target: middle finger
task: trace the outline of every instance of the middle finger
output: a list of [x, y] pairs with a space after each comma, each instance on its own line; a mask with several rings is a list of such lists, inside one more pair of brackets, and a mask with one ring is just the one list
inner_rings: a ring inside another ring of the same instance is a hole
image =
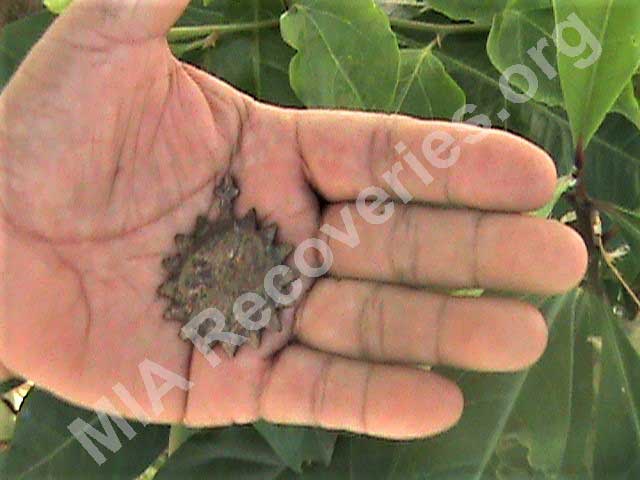
[[579, 282], [585, 273], [587, 258], [586, 248], [579, 235], [572, 229], [557, 222], [521, 215], [450, 209], [441, 209], [415, 205], [394, 205], [393, 215], [383, 224], [373, 224], [363, 218], [354, 204], [331, 205], [325, 213], [323, 232], [330, 226], [344, 235], [349, 231], [351, 240], [347, 241], [335, 234], [325, 235], [332, 257], [330, 275], [338, 277], [363, 279], [418, 286], [440, 286], [450, 288], [477, 288], [535, 293], [545, 295], [564, 292]]

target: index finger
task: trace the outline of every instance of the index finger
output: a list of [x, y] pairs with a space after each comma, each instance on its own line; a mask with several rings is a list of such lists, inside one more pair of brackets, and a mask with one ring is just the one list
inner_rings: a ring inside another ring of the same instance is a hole
[[521, 138], [504, 131], [485, 129], [465, 124], [420, 120], [405, 116], [354, 112], [324, 111], [302, 111], [297, 114], [297, 138], [308, 181], [328, 200], [333, 202], [355, 200], [362, 191], [372, 186], [379, 187], [393, 197], [401, 200], [455, 205], [488, 210], [515, 211], [527, 211], [539, 208], [551, 200], [555, 187], [557, 174], [553, 161], [543, 150]]

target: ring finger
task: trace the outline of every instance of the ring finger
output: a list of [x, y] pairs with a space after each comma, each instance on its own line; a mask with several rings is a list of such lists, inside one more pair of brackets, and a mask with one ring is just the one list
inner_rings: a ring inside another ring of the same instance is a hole
[[537, 360], [544, 350], [547, 340], [547, 329], [543, 317], [532, 305], [516, 300], [487, 297], [477, 298], [453, 297], [400, 286], [350, 280], [321, 279], [314, 287], [296, 313], [295, 333], [300, 341], [313, 348], [349, 357], [378, 361], [442, 364], [469, 369], [488, 371], [514, 371], [528, 366]]

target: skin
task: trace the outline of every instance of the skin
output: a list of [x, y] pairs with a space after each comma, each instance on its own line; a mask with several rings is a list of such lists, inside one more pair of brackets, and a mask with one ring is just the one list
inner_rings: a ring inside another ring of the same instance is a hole
[[[552, 196], [557, 172], [547, 154], [520, 138], [496, 130], [475, 144], [463, 141], [481, 131], [474, 127], [377, 114], [288, 110], [260, 104], [215, 78], [178, 62], [171, 55], [163, 36], [186, 6], [187, 0], [156, 2], [77, 0], [34, 49], [0, 97], [0, 360], [7, 372], [23, 375], [71, 402], [90, 407], [106, 396], [120, 415], [137, 416], [112, 390], [121, 383], [153, 421], [215, 426], [258, 420], [321, 426], [402, 439], [432, 435], [453, 426], [463, 412], [463, 397], [455, 384], [415, 365], [426, 363], [489, 371], [513, 371], [529, 366], [539, 358], [546, 346], [547, 332], [542, 315], [526, 303], [497, 297], [454, 299], [414, 287], [479, 287], [551, 294], [576, 286], [586, 270], [586, 249], [576, 232], [560, 224], [522, 215], [545, 204]], [[314, 283], [296, 310], [287, 312], [284, 333], [267, 335], [260, 351], [244, 346], [233, 360], [225, 359], [214, 369], [190, 344], [178, 338], [180, 325], [162, 320], [164, 305], [155, 291], [164, 278], [159, 261], [173, 250], [173, 235], [190, 230], [197, 215], [208, 209], [214, 187], [229, 172], [242, 190], [235, 207], [239, 216], [255, 206], [261, 221], [280, 224], [279, 240], [297, 244], [316, 235], [324, 222], [346, 231], [339, 212], [347, 205], [362, 241], [355, 249], [328, 239], [335, 258], [329, 276]], [[397, 202], [392, 219], [381, 225], [370, 225], [357, 214], [354, 202], [361, 190], [374, 184], [390, 190], [380, 176], [398, 160], [406, 167], [398, 178], [414, 198], [410, 205]], [[448, 169], [428, 168], [435, 181], [425, 186], [393, 148], [400, 141], [419, 154], [423, 138], [435, 131], [445, 131], [460, 141], [460, 159]], [[161, 410], [154, 413], [138, 367], [146, 358], [194, 383], [188, 393], [175, 387], [163, 396]]]

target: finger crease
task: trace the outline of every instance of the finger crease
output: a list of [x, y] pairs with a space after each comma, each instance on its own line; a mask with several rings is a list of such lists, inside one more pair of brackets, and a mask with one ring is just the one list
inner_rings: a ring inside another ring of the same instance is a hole
[[377, 301], [378, 331], [378, 343], [377, 347], [378, 351], [378, 357], [382, 359], [385, 358], [385, 341], [386, 331], [387, 317], [385, 313], [385, 302], [384, 297], [381, 292], [382, 287], [378, 284], [376, 293]]
[[447, 295], [445, 295], [438, 309], [436, 319], [436, 334], [434, 354], [433, 364], [440, 364], [442, 360], [441, 355], [441, 349], [442, 333], [445, 324], [447, 312], [451, 297]]
[[411, 283], [415, 285], [420, 283], [420, 264], [419, 260], [421, 248], [420, 236], [418, 233], [418, 227], [416, 211], [411, 209], [407, 213], [407, 236], [410, 241], [410, 250], [411, 254], [409, 260], [409, 270]]
[[274, 373], [283, 357], [283, 352], [281, 351], [271, 359], [271, 365], [265, 371], [257, 386], [255, 396], [256, 396], [257, 412], [257, 417], [263, 419], [265, 418], [264, 411], [265, 413], [265, 402], [268, 397], [267, 393]]
[[326, 355], [322, 362], [322, 365], [316, 381], [312, 389], [312, 403], [311, 407], [312, 423], [316, 425], [322, 425], [321, 418], [323, 408], [330, 370], [334, 361], [334, 357], [330, 355]]
[[300, 125], [300, 119], [299, 115], [295, 115], [293, 123], [294, 125], [295, 149], [298, 156], [301, 162], [302, 168], [302, 172], [304, 176], [312, 185], [317, 186], [318, 184], [317, 180], [311, 168], [307, 157], [304, 150], [301, 130]]
[[[361, 357], [374, 359], [382, 357], [382, 335], [384, 331], [384, 323], [383, 319], [384, 301], [380, 293], [382, 286], [381, 284], [375, 284], [364, 302], [360, 314], [359, 329]], [[373, 330], [372, 325], [377, 325], [378, 337], [376, 342], [376, 335], [371, 334]]]
[[294, 307], [293, 322], [292, 331], [294, 336], [299, 337], [302, 333], [302, 325], [305, 314], [306, 308], [310, 298], [316, 290], [312, 288], [312, 290], [306, 293], [300, 301], [297, 306]]
[[[383, 181], [383, 175], [387, 170], [395, 155], [392, 142], [395, 137], [395, 131], [396, 119], [394, 115], [384, 115], [373, 128], [369, 136], [366, 156], [369, 167], [370, 183], [375, 186], [386, 185]], [[376, 153], [382, 150], [382, 155], [377, 157]], [[383, 147], [378, 147], [381, 142]]]
[[403, 283], [405, 279], [405, 276], [402, 265], [398, 265], [398, 252], [405, 250], [396, 248], [397, 245], [402, 245], [402, 235], [406, 230], [402, 228], [405, 221], [406, 221], [407, 209], [401, 208], [398, 213], [394, 217], [394, 223], [389, 244], [387, 248], [387, 255], [390, 262], [391, 274], [391, 278], [398, 283]]
[[363, 392], [362, 405], [360, 413], [360, 419], [361, 429], [362, 433], [369, 434], [368, 425], [368, 421], [367, 417], [370, 385], [373, 372], [375, 365], [373, 364], [366, 364], [366, 371]]
[[451, 170], [455, 167], [445, 168], [445, 173], [443, 181], [443, 189], [445, 198], [445, 202], [450, 205], [455, 205], [456, 203], [452, 198], [450, 182], [451, 180]]
[[471, 282], [472, 288], [481, 288], [480, 275], [480, 235], [482, 223], [487, 215], [485, 212], [479, 212], [476, 217], [473, 229], [473, 233], [472, 246], [471, 250], [473, 257], [470, 262], [471, 266]]

